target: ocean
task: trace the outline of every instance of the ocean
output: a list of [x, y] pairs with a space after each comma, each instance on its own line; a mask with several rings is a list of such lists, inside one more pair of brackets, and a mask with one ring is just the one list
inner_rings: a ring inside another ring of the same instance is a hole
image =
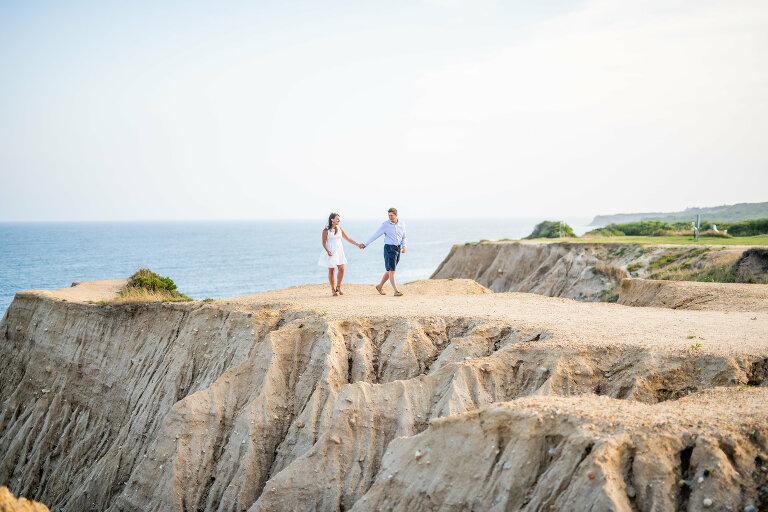
[[[322, 250], [321, 237], [325, 219], [314, 221], [255, 221], [24, 223], [0, 223], [0, 317], [4, 313], [17, 291], [29, 289], [56, 289], [70, 286], [73, 281], [125, 278], [143, 266], [173, 279], [180, 291], [196, 299], [210, 298], [218, 299], [311, 283], [327, 283], [327, 271], [316, 264]], [[397, 273], [398, 283], [428, 278], [455, 244], [482, 240], [515, 239], [527, 236], [541, 219], [522, 218], [494, 219], [408, 219], [403, 217], [407, 227], [408, 250], [401, 258]], [[383, 273], [382, 238], [363, 250], [344, 242], [344, 248], [348, 261], [344, 279], [346, 283], [377, 283]], [[345, 221], [342, 217], [342, 226], [350, 237], [363, 243], [379, 226], [381, 220], [361, 220]], [[583, 233], [590, 218], [567, 219], [577, 233]]]

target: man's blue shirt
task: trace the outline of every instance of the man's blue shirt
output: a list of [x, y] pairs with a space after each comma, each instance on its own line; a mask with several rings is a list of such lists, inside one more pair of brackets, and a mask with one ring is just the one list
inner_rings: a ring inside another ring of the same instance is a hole
[[398, 218], [398, 223], [394, 223], [389, 220], [383, 222], [376, 232], [364, 243], [365, 247], [369, 245], [377, 239], [383, 234], [385, 237], [384, 243], [392, 245], [406, 246], [406, 230], [404, 222]]

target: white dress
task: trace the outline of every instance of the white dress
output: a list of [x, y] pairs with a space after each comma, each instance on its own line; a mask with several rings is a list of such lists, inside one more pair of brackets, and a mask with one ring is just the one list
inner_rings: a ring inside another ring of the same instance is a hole
[[328, 268], [334, 268], [339, 265], [342, 265], [347, 263], [342, 244], [342, 231], [339, 227], [334, 235], [333, 229], [328, 230], [326, 245], [333, 255], [329, 257], [327, 253], [324, 249], [318, 261], [318, 265]]

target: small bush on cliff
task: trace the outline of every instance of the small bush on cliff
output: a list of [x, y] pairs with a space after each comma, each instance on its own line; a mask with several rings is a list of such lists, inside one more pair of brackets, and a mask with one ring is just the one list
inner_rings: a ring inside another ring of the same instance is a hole
[[525, 237], [526, 239], [547, 238], [576, 237], [572, 229], [567, 223], [560, 221], [543, 221], [535, 226], [534, 230], [529, 236]]
[[133, 275], [129, 279], [127, 286], [137, 288], [144, 288], [153, 291], [163, 290], [171, 293], [177, 290], [176, 284], [168, 277], [163, 277], [145, 268], [144, 269], [140, 269]]
[[175, 284], [171, 278], [161, 276], [145, 268], [139, 270], [129, 278], [127, 285], [120, 292], [118, 299], [111, 301], [114, 304], [118, 303], [149, 302], [174, 302], [189, 301], [194, 300], [189, 297], [179, 292]]

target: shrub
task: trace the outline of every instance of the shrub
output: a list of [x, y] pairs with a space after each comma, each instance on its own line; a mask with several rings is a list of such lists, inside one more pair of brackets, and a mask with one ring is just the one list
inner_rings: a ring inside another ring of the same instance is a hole
[[138, 270], [135, 274], [130, 277], [127, 284], [119, 293], [119, 298], [110, 302], [114, 304], [121, 303], [156, 302], [164, 302], [169, 301], [176, 302], [194, 300], [189, 297], [177, 291], [176, 286], [172, 279], [168, 277], [163, 277], [145, 268]]
[[534, 231], [528, 236], [524, 238], [528, 239], [545, 238], [576, 237], [572, 229], [567, 223], [560, 221], [543, 221], [535, 226]]
[[608, 226], [622, 232], [628, 236], [656, 236], [663, 235], [672, 230], [672, 226], [660, 221], [640, 221], [639, 222], [635, 222], [620, 224]]
[[163, 277], [145, 268], [138, 270], [135, 274], [130, 277], [127, 286], [129, 287], [144, 288], [153, 291], [164, 290], [169, 291], [173, 291], [177, 288], [174, 282], [168, 277]]
[[765, 234], [768, 234], [768, 218], [763, 218], [761, 219], [755, 219], [732, 223], [728, 223], [718, 224], [718, 229], [727, 230], [730, 235], [737, 236], [753, 236]]
[[683, 221], [681, 222], [677, 222], [670, 224], [670, 226], [673, 230], [678, 231], [692, 231], [692, 223]]
[[625, 236], [625, 233], [615, 228], [613, 224], [605, 227], [601, 228], [594, 229], [584, 234], [584, 236], [601, 236], [605, 237], [620, 236]]

